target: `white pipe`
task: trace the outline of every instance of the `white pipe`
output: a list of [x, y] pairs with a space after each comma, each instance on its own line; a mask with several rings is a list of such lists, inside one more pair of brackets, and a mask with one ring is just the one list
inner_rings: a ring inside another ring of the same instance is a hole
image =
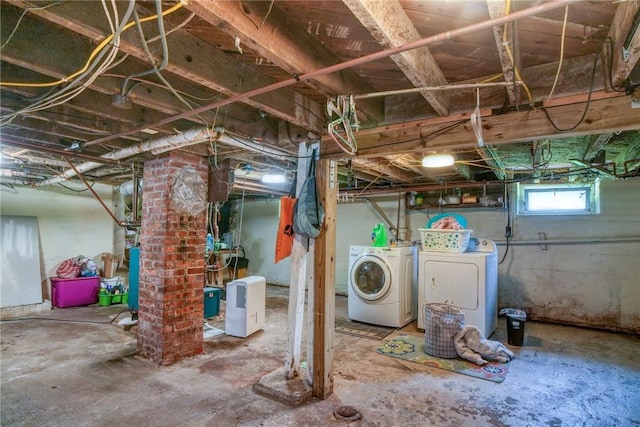
[[406, 241], [408, 230], [406, 226], [407, 211], [406, 206], [406, 198], [404, 193], [399, 193], [400, 200], [399, 209], [398, 233], [398, 241]]
[[[186, 141], [191, 141], [195, 144], [214, 138], [216, 133], [205, 127], [191, 129], [176, 135], [172, 135], [153, 140], [147, 141], [113, 152], [100, 156], [102, 158], [116, 160], [122, 159], [158, 148], [182, 144]], [[67, 180], [77, 174], [73, 169], [70, 169], [59, 175], [37, 183], [36, 186], [43, 186], [56, 184]], [[101, 163], [91, 162], [87, 162], [76, 166], [77, 171], [81, 173], [98, 168], [103, 165]]]
[[30, 185], [30, 182], [24, 182], [27, 180], [14, 177], [2, 176], [0, 176], [0, 184], [15, 185], [19, 185], [23, 186], [26, 185]]
[[[241, 137], [232, 137], [225, 134], [223, 127], [216, 127], [216, 131], [205, 127], [191, 129], [179, 134], [167, 136], [158, 139], [147, 141], [113, 152], [100, 156], [102, 158], [113, 160], [119, 160], [149, 151], [158, 153], [164, 151], [181, 147], [192, 145], [211, 140], [216, 140], [227, 145], [239, 147], [260, 153], [266, 155], [280, 157], [291, 155], [288, 152], [271, 147], [261, 145]], [[72, 168], [65, 172], [55, 177], [52, 177], [36, 184], [36, 186], [40, 186], [53, 185], [67, 180], [77, 174]], [[101, 163], [91, 162], [87, 162], [76, 166], [77, 171], [81, 173], [103, 166]]]
[[[510, 246], [552, 244], [579, 244], [602, 243], [619, 243], [640, 241], [640, 236], [636, 236], [634, 237], [601, 237], [603, 238], [596, 237], [592, 238], [572, 239], [537, 240], [508, 241]], [[500, 241], [493, 241], [498, 245], [506, 245], [505, 239]]]
[[512, 84], [521, 85], [524, 83], [520, 81], [516, 81], [514, 82], [503, 82], [481, 83], [477, 83], [457, 84], [422, 87], [396, 90], [353, 95], [353, 98], [357, 100], [394, 95], [398, 95], [410, 93], [430, 91], [455, 90], [470, 89], [507, 86]]
[[218, 136], [217, 141], [221, 143], [239, 148], [248, 149], [264, 155], [279, 157], [295, 157], [295, 155], [291, 153], [281, 149], [256, 143], [248, 139], [235, 136], [231, 137], [225, 133], [220, 133]]

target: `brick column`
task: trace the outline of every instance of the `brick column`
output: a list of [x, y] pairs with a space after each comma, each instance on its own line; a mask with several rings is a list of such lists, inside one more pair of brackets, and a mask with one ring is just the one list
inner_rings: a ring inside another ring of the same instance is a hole
[[[203, 352], [204, 271], [205, 267], [204, 252], [206, 229], [206, 187], [208, 167], [207, 159], [174, 151], [162, 157], [145, 162], [143, 188], [142, 219], [140, 239], [140, 260], [138, 350], [142, 355], [159, 364], [169, 364]], [[181, 194], [193, 199], [193, 204], [179, 203]], [[201, 206], [203, 202], [205, 208], [197, 213], [190, 205]], [[186, 185], [181, 185], [180, 177], [190, 177]], [[196, 190], [204, 185], [203, 200]]]

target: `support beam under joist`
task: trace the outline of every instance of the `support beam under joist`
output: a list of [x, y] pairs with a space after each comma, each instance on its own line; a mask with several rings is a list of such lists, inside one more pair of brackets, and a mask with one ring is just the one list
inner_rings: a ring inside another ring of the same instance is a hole
[[[400, 46], [421, 39], [420, 35], [406, 14], [401, 4], [395, 0], [378, 1], [372, 0], [342, 0], [345, 4], [362, 24], [381, 45], [387, 47]], [[391, 58], [416, 87], [446, 85], [447, 81], [427, 47], [421, 47], [392, 56]], [[448, 93], [443, 91], [437, 92], [421, 92], [424, 97], [439, 115], [444, 116], [448, 115]]]
[[[494, 26], [493, 30], [504, 79], [504, 80], [510, 84], [506, 87], [510, 105], [516, 105], [517, 101], [516, 94], [516, 89], [513, 64], [510, 56], [507, 50], [508, 46], [503, 45], [504, 31], [504, 26]], [[493, 19], [505, 15], [506, 11], [504, 0], [487, 0], [487, 4], [491, 18]]]
[[[592, 94], [588, 110], [583, 120], [571, 131], [561, 132], [554, 128], [543, 111], [540, 109], [490, 116], [483, 115], [483, 137], [486, 145], [502, 145], [551, 138], [598, 134], [609, 132], [640, 129], [640, 109], [631, 109], [630, 97], [625, 96], [597, 99], [600, 95]], [[454, 126], [455, 122], [443, 123], [441, 117], [432, 122], [428, 120], [405, 123], [367, 130], [357, 133], [359, 156], [375, 156], [387, 153], [389, 144], [394, 144], [394, 150], [398, 153], [468, 148], [477, 145], [477, 140], [471, 125], [465, 120]], [[547, 112], [556, 125], [562, 128], [573, 126], [582, 115], [586, 104], [584, 97], [572, 97], [571, 104], [557, 105], [561, 100], [554, 100], [555, 107], [546, 106]], [[326, 147], [323, 152], [324, 158], [342, 158], [343, 152], [332, 144], [330, 138], [323, 138]]]
[[505, 168], [502, 161], [499, 158], [493, 149], [486, 146], [481, 148], [476, 148], [477, 153], [479, 154], [487, 166], [491, 167], [495, 175], [498, 179], [503, 180], [506, 178]]
[[321, 232], [315, 242], [313, 301], [314, 307], [313, 316], [313, 396], [324, 400], [333, 393], [333, 371], [335, 312], [335, 268], [336, 246], [336, 222], [338, 185], [337, 180], [337, 163], [333, 160], [323, 160], [318, 161], [317, 174], [317, 179], [320, 201], [325, 211], [325, 217]]
[[[640, 27], [632, 28], [635, 17], [640, 11], [640, 1], [625, 1], [619, 3], [609, 34], [614, 51], [612, 53], [612, 81], [615, 88], [620, 87], [624, 81], [629, 75], [640, 59]], [[626, 40], [629, 44], [624, 46]]]

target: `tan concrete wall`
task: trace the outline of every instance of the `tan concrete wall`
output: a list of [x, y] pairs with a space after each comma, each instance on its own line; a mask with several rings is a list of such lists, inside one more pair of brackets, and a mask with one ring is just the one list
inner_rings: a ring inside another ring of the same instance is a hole
[[[114, 241], [113, 220], [89, 191], [73, 192], [57, 186], [44, 188], [15, 187], [11, 188], [3, 186], [0, 195], [0, 214], [5, 215], [36, 216], [38, 220], [41, 254], [41, 275], [43, 283], [43, 299], [50, 299], [50, 285], [47, 278], [55, 275], [57, 267], [63, 260], [81, 255], [93, 258], [98, 263], [102, 252], [113, 252]], [[112, 206], [112, 186], [97, 185], [93, 187], [108, 206]], [[86, 190], [83, 184], [67, 183], [68, 187], [79, 190]]]

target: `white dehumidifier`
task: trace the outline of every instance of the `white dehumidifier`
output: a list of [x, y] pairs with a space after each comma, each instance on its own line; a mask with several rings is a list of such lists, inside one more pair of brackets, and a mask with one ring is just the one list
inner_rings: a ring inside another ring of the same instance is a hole
[[227, 283], [226, 288], [226, 301], [225, 334], [238, 337], [246, 337], [263, 328], [265, 320], [266, 282], [264, 277], [258, 276], [250, 276]]

